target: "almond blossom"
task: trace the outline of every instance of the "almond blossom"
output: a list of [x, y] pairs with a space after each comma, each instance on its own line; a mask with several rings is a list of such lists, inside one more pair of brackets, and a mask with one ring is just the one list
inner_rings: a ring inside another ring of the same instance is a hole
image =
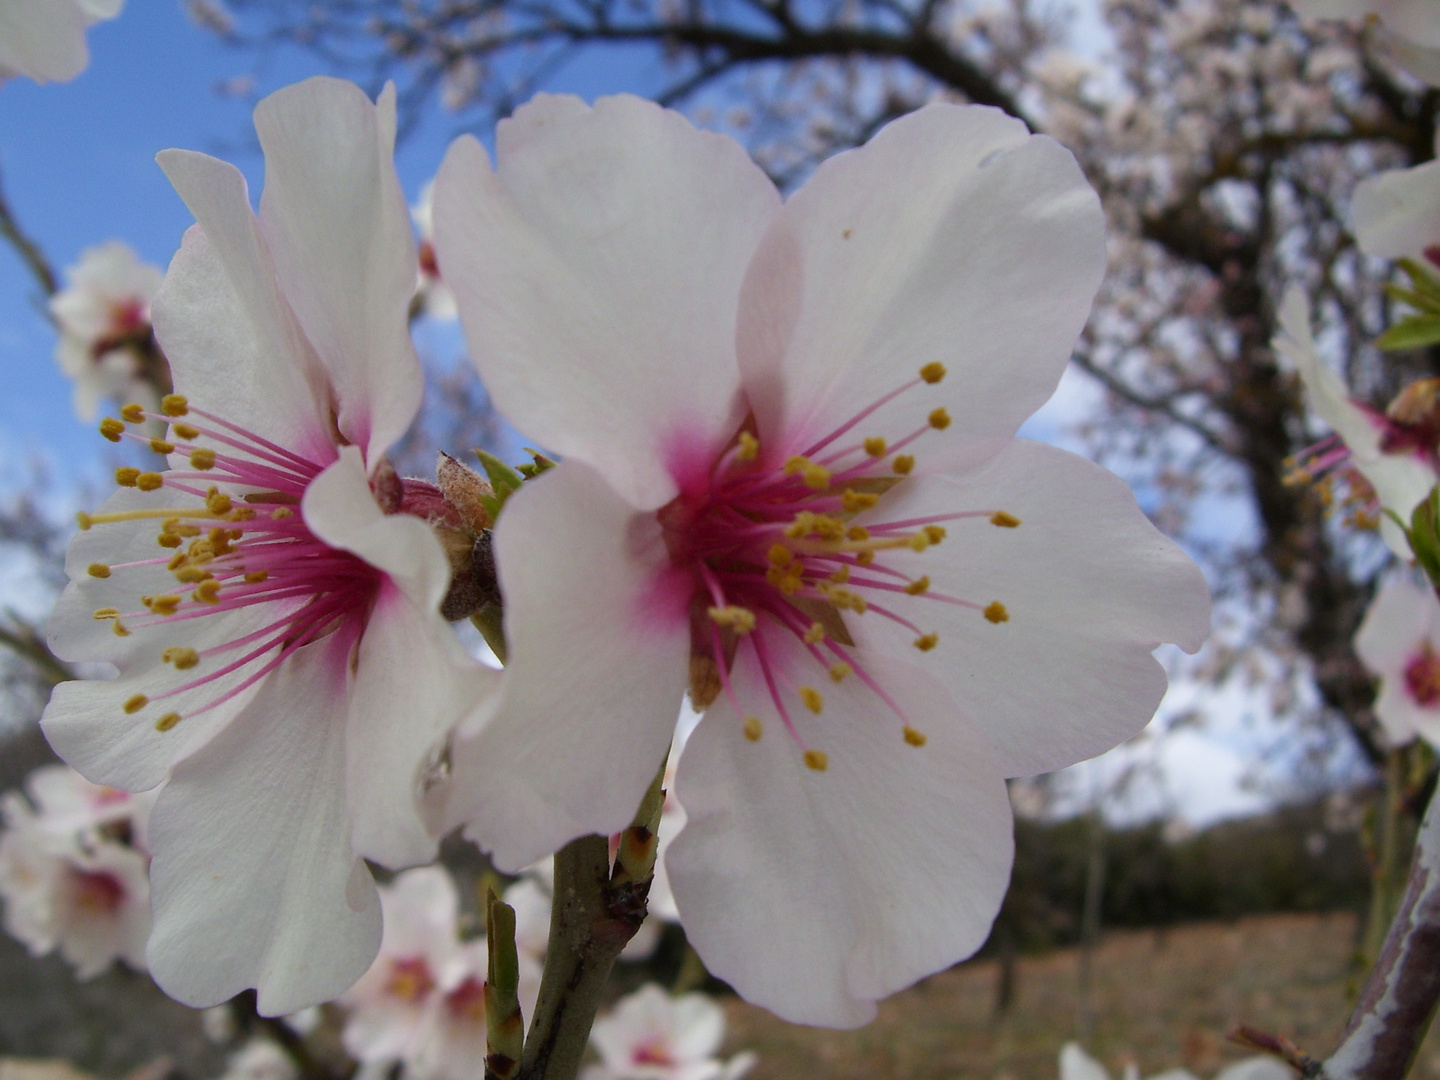
[[424, 184], [417, 203], [411, 207], [411, 215], [419, 235], [417, 279], [415, 301], [421, 311], [437, 319], [452, 321], [458, 317], [453, 294], [441, 278], [433, 242], [433, 202], [434, 180]]
[[145, 949], [151, 925], [148, 878], [149, 856], [139, 838], [143, 835], [149, 800], [90, 784], [65, 766], [48, 766], [35, 771], [26, 782], [30, 803], [17, 792], [7, 793], [1, 805], [6, 826], [0, 838], [0, 894], [5, 904], [4, 928], [37, 956], [58, 950], [83, 980], [97, 975], [119, 958], [140, 971], [145, 969]]
[[140, 260], [128, 246], [117, 240], [84, 250], [77, 264], [67, 269], [67, 286], [50, 300], [50, 310], [60, 332], [55, 356], [63, 373], [72, 381], [75, 412], [84, 420], [92, 419], [105, 399], [138, 400], [158, 407], [159, 387], [169, 383], [169, 374], [155, 346], [151, 325], [150, 306], [163, 278], [162, 270]]
[[1053, 392], [1105, 267], [1100, 204], [1067, 151], [995, 110], [934, 104], [885, 127], [866, 147], [832, 158], [787, 202], [739, 145], [641, 99], [540, 96], [498, 127], [496, 169], [473, 138], [453, 144], [436, 182], [436, 244], [471, 350], [496, 406], [520, 429], [565, 458], [512, 497], [494, 533], [510, 657], [499, 690], [457, 732], [443, 822], [461, 822], [502, 868], [520, 868], [579, 834], [619, 832], [667, 756], [683, 692], [704, 715], [681, 754], [676, 789], [689, 821], [666, 855], [670, 881], [689, 938], [709, 968], [747, 997], [794, 1021], [846, 1026], [867, 1022], [878, 999], [970, 953], [984, 940], [1006, 885], [1013, 841], [1004, 778], [1057, 768], [1109, 748], [1147, 723], [1167, 684], [1152, 651], [1168, 640], [1194, 650], [1208, 632], [1208, 595], [1198, 568], [1146, 520], [1123, 482], [1066, 452], [1014, 438], [1016, 427]]
[[[381, 910], [365, 857], [393, 868], [430, 860], [436, 851], [415, 805], [436, 739], [483, 690], [488, 673], [466, 655], [436, 611], [449, 582], [449, 562], [427, 522], [404, 511], [433, 503], [433, 488], [397, 478], [384, 456], [418, 410], [423, 378], [407, 332], [416, 253], [393, 162], [394, 89], [373, 104], [352, 84], [318, 77], [278, 92], [260, 103], [254, 117], [268, 172], [257, 218], [238, 169], [199, 153], [165, 150], [159, 162], [196, 218], [154, 302], [155, 331], [173, 367], [176, 391], [155, 412], [133, 404], [100, 426], [107, 438], [136, 440], [169, 457], [169, 471], [117, 470], [119, 489], [98, 513], [83, 514], [66, 562], [71, 581], [51, 622], [51, 645], [62, 658], [113, 663], [119, 677], [58, 685], [42, 721], [53, 747], [91, 780], [136, 792], [163, 785], [150, 820], [155, 928], [147, 951], [151, 972], [168, 994], [203, 1007], [255, 986], [262, 1012], [280, 1015], [335, 996], [366, 972], [381, 940]], [[138, 425], [168, 421], [168, 436], [147, 438]]]
[[746, 1051], [725, 1062], [716, 1057], [724, 1036], [724, 1014], [720, 1006], [700, 992], [672, 997], [655, 984], [648, 984], [620, 1001], [610, 1013], [595, 1022], [589, 1039], [601, 1058], [601, 1063], [584, 1069], [581, 1080], [740, 1080], [755, 1064], [755, 1055]]
[[1383, 584], [1368, 609], [1355, 638], [1355, 650], [1371, 673], [1381, 680], [1374, 710], [1389, 742], [1396, 746], [1412, 741], [1418, 734], [1433, 745], [1440, 746], [1440, 605], [1431, 586], [1417, 582], [1411, 573], [1397, 573]]
[[[1291, 1070], [1276, 1058], [1258, 1055], [1230, 1064], [1217, 1074], [1214, 1080], [1294, 1080]], [[1110, 1080], [1108, 1072], [1100, 1062], [1090, 1056], [1073, 1040], [1062, 1047], [1059, 1057], [1059, 1080]], [[1148, 1080], [1198, 1080], [1189, 1070], [1176, 1067], [1156, 1074]], [[1138, 1068], [1133, 1062], [1127, 1064], [1122, 1074], [1124, 1080], [1141, 1080]]]
[[1412, 557], [1408, 538], [1396, 517], [1408, 525], [1413, 509], [1434, 488], [1440, 464], [1440, 380], [1423, 380], [1406, 389], [1385, 412], [1351, 397], [1339, 375], [1321, 360], [1313, 334], [1308, 300], [1297, 287], [1285, 295], [1279, 314], [1279, 332], [1273, 340], [1274, 349], [1297, 368], [1313, 412], [1335, 432], [1304, 453], [1297, 463], [1302, 475], [1317, 479], [1337, 470], [1354, 468], [1373, 491], [1376, 510], [1366, 512], [1368, 525], [1377, 522], [1383, 539], [1397, 556], [1407, 561]]
[[85, 28], [96, 22], [113, 18], [120, 14], [125, 0], [0, 0], [0, 81], [18, 75], [28, 77], [39, 83], [70, 81], [88, 67], [89, 55], [85, 39]]
[[[1352, 204], [1354, 231], [1361, 250], [1370, 255], [1385, 258], [1413, 257], [1427, 260], [1434, 271], [1440, 271], [1440, 161], [1433, 160], [1409, 169], [1388, 171], [1365, 179], [1356, 188]], [[1432, 19], [1440, 28], [1440, 13], [1431, 12]], [[1436, 151], [1440, 155], [1440, 130], [1436, 131]]]

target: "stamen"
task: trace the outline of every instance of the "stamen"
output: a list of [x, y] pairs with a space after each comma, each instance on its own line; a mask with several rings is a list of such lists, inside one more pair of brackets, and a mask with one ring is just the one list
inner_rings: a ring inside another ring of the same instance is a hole
[[163, 484], [163, 478], [160, 473], [151, 471], [152, 472], [141, 472], [136, 479], [136, 486], [143, 491], [151, 491], [159, 489]]
[[1004, 604], [998, 601], [995, 601], [985, 608], [983, 613], [985, 618], [993, 624], [998, 624], [1009, 620], [1008, 612]]
[[755, 742], [759, 741], [763, 733], [763, 726], [759, 718], [754, 716], [748, 716], [744, 718], [743, 727], [744, 736], [748, 741]]
[[842, 496], [842, 505], [848, 513], [857, 513], [874, 507], [879, 501], [880, 496], [872, 493], [859, 493], [846, 488]]
[[934, 410], [928, 415], [928, 422], [931, 427], [937, 430], [944, 430], [950, 425], [951, 421], [947, 411], [942, 407]]
[[935, 384], [941, 381], [945, 376], [947, 372], [943, 364], [936, 362], [932, 362], [922, 367], [919, 372], [921, 379], [930, 384]]
[[175, 394], [170, 394], [163, 397], [161, 403], [161, 410], [167, 417], [177, 417], [186, 415], [188, 411], [188, 401], [183, 395]]
[[828, 766], [828, 759], [827, 755], [820, 751], [814, 749], [805, 751], [803, 758], [805, 765], [812, 770], [819, 772], [823, 772], [827, 770]]
[[738, 438], [738, 448], [735, 455], [739, 461], [746, 462], [754, 461], [758, 455], [760, 446], [757, 438], [748, 431], [741, 431]]
[[903, 736], [906, 743], [914, 747], [923, 747], [928, 740], [927, 736], [907, 724], [903, 729]]
[[164, 650], [162, 654], [162, 662], [171, 663], [179, 670], [187, 670], [196, 666], [199, 661], [199, 655], [193, 648], [185, 647], [171, 647]]
[[172, 423], [171, 429], [174, 436], [182, 440], [191, 441], [199, 437], [200, 433], [199, 429], [189, 424], [178, 422]]
[[126, 714], [133, 714], [143, 709], [148, 702], [148, 698], [142, 694], [136, 694], [129, 698], [123, 705], [123, 709]]
[[718, 625], [730, 628], [737, 634], [747, 634], [754, 629], [756, 621], [755, 613], [745, 608], [736, 606], [726, 606], [724, 607], [711, 607], [706, 611], [710, 619]]
[[933, 649], [938, 643], [938, 634], [934, 633], [929, 633], [921, 636], [914, 641], [914, 646], [922, 652], [927, 652]]
[[847, 676], [853, 673], [853, 667], [849, 664], [845, 662], [837, 662], [829, 668], [829, 673], [832, 680], [838, 683], [842, 681]]
[[998, 511], [989, 518], [991, 524], [998, 527], [1009, 528], [1017, 528], [1021, 523], [1020, 519], [1004, 511]]
[[864, 448], [866, 453], [873, 458], [878, 458], [885, 455], [887, 447], [887, 443], [884, 438], [876, 437], [872, 437], [864, 440]]
[[925, 594], [928, 590], [930, 586], [930, 579], [926, 576], [922, 576], [904, 587], [904, 591], [908, 594], [914, 596], [919, 596]]
[[167, 732], [171, 730], [182, 720], [181, 714], [174, 712], [164, 714], [155, 722], [155, 729], [160, 732]]
[[190, 452], [188, 459], [191, 466], [198, 470], [204, 471], [212, 469], [215, 465], [216, 459], [216, 453], [213, 449], [205, 448], [196, 448]]
[[148, 444], [151, 450], [158, 454], [167, 455], [172, 453], [176, 450], [174, 444], [158, 438], [151, 438]]
[[104, 607], [95, 610], [92, 617], [97, 621], [101, 621], [109, 619], [118, 619], [120, 615], [119, 610], [113, 607]]
[[127, 423], [136, 424], [143, 422], [145, 418], [145, 411], [143, 407], [136, 403], [130, 403], [123, 406], [120, 411], [122, 417]]
[[897, 455], [892, 462], [892, 469], [897, 475], [906, 476], [912, 472], [915, 464], [915, 458], [911, 455]]
[[141, 472], [140, 469], [133, 467], [120, 467], [115, 470], [115, 481], [118, 486], [125, 487], [135, 487]]
[[91, 563], [87, 569], [89, 576], [102, 579], [111, 577], [111, 568], [105, 564], [99, 563]]
[[803, 636], [803, 640], [808, 644], [817, 644], [825, 638], [825, 630], [821, 623], [817, 622], [813, 622]]
[[119, 443], [125, 432], [125, 427], [122, 421], [107, 416], [100, 423], [98, 429], [103, 437], [112, 442]]
[[801, 686], [796, 689], [804, 704], [812, 713], [819, 714], [823, 709], [823, 697], [815, 688], [808, 686]]
[[925, 535], [931, 544], [938, 544], [946, 537], [947, 532], [943, 527], [936, 525], [927, 525], [922, 529]]

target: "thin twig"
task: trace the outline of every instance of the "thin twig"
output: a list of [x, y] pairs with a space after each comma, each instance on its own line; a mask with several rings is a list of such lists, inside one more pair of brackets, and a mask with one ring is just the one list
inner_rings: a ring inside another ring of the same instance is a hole
[[0, 624], [0, 645], [7, 647], [31, 664], [50, 687], [75, 678], [74, 672], [50, 650], [47, 644], [35, 630], [19, 620], [15, 620], [13, 628]]
[[5, 195], [2, 181], [0, 181], [0, 233], [14, 248], [47, 297], [53, 296], [58, 290], [58, 279], [37, 243], [24, 232], [17, 221]]
[[1403, 1080], [1411, 1068], [1440, 1001], [1440, 802], [1433, 797], [1419, 831], [1406, 893], [1338, 1047], [1323, 1064], [1319, 1074], [1322, 1080]]

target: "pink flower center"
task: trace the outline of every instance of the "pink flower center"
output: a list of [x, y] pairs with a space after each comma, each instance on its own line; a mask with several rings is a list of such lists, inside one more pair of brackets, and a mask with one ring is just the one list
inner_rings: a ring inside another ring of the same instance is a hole
[[445, 995], [445, 1005], [454, 1019], [480, 1023], [485, 1017], [484, 982], [471, 974]]
[[1436, 655], [1428, 641], [1421, 644], [1419, 651], [1410, 658], [1404, 669], [1404, 676], [1407, 689], [1413, 699], [1422, 706], [1431, 707], [1440, 702], [1440, 656]]
[[[207, 684], [216, 683], [216, 696], [185, 714], [165, 710], [154, 725], [166, 732], [185, 718], [216, 708], [264, 678], [299, 648], [335, 632], [359, 638], [381, 582], [381, 573], [352, 553], [331, 547], [312, 534], [299, 511], [306, 488], [326, 467], [207, 412], [191, 407], [180, 395], [168, 395], [160, 417], [131, 404], [121, 411], [126, 421], [171, 420], [170, 441], [142, 436], [112, 418], [101, 423], [101, 432], [117, 443], [123, 436], [148, 444], [156, 453], [186, 455], [190, 466], [161, 473], [122, 467], [115, 476], [121, 486], [168, 493], [167, 506], [79, 516], [80, 527], [149, 519], [161, 524], [156, 543], [166, 554], [125, 564], [91, 564], [89, 574], [102, 578], [134, 568], [164, 566], [174, 575], [174, 591], [137, 597], [136, 609], [100, 608], [93, 617], [112, 621], [117, 636], [166, 624], [175, 628], [175, 644], [163, 650], [161, 659], [179, 671], [199, 671], [153, 699], [137, 694], [123, 705], [129, 715]], [[266, 614], [259, 628], [199, 651], [184, 643], [190, 620], [215, 618], [261, 606]], [[221, 491], [217, 483], [244, 494]]]
[[408, 1004], [417, 1004], [426, 999], [435, 987], [436, 983], [425, 960], [420, 957], [406, 957], [392, 961], [390, 974], [385, 986], [386, 994]]
[[633, 1065], [675, 1066], [677, 1063], [667, 1042], [661, 1038], [655, 1038], [643, 1042], [636, 1046], [631, 1054]]
[[[715, 463], [704, 483], [682, 485], [682, 494], [657, 513], [673, 564], [693, 578], [691, 694], [697, 708], [704, 708], [723, 690], [743, 716], [730, 676], [738, 649], [751, 649], [776, 715], [803, 748], [791, 715], [795, 704], [820, 714], [824, 696], [815, 685], [797, 682], [778, 660], [780, 642], [794, 639], [814, 662], [820, 681], [857, 678], [900, 720], [905, 741], [921, 747], [926, 738], [910, 724], [904, 710], [859, 660], [845, 619], [867, 615], [904, 626], [921, 652], [932, 650], [940, 639], [895, 608], [895, 601], [913, 597], [974, 609], [996, 624], [1008, 620], [1008, 612], [998, 600], [987, 605], [934, 591], [927, 576], [915, 578], [894, 566], [896, 553], [922, 552], [946, 538], [945, 522], [983, 517], [996, 527], [1015, 528], [1020, 520], [1002, 510], [991, 509], [887, 520], [882, 508], [886, 494], [913, 472], [916, 459], [907, 451], [919, 438], [947, 429], [951, 420], [943, 408], [931, 412], [925, 425], [892, 441], [877, 435], [853, 442], [852, 430], [896, 397], [944, 378], [944, 367], [932, 363], [916, 379], [888, 393], [797, 454], [767, 457], [747, 425]], [[828, 767], [825, 753], [805, 748], [804, 762], [819, 772]], [[760, 717], [745, 716], [745, 735], [756, 742], [764, 731]]]
[[70, 872], [75, 905], [84, 912], [94, 915], [114, 915], [121, 907], [127, 898], [127, 890], [123, 882], [114, 874], [103, 871], [89, 871], [72, 868]]

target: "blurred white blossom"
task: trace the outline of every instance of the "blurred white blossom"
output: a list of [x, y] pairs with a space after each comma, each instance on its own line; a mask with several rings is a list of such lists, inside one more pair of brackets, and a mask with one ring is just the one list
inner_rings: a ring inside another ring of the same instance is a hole
[[1355, 637], [1355, 650], [1371, 673], [1382, 681], [1374, 709], [1390, 745], [1406, 744], [1418, 735], [1434, 746], [1440, 746], [1440, 604], [1431, 586], [1417, 582], [1411, 572], [1401, 570], [1388, 579], [1375, 596]]
[[424, 313], [441, 320], [452, 321], [458, 317], [453, 293], [442, 280], [433, 242], [433, 203], [434, 181], [430, 180], [422, 188], [418, 202], [409, 209], [419, 235], [416, 303]]
[[89, 53], [85, 38], [85, 29], [95, 22], [117, 17], [125, 0], [0, 0], [0, 81], [17, 75], [29, 77], [39, 83], [70, 81], [89, 65]]
[[740, 1080], [755, 1063], [755, 1054], [746, 1051], [724, 1062], [716, 1056], [724, 1037], [724, 1014], [720, 1006], [704, 994], [692, 993], [674, 998], [653, 983], [620, 1000], [609, 1013], [596, 1020], [589, 1039], [601, 1058], [601, 1063], [587, 1068], [582, 1074], [582, 1080]]
[[154, 408], [160, 395], [149, 375], [147, 359], [154, 351], [150, 305], [164, 277], [160, 269], [139, 259], [133, 250], [119, 240], [86, 249], [77, 263], [67, 269], [67, 286], [50, 300], [50, 309], [60, 333], [55, 356], [63, 373], [72, 381], [74, 409], [83, 421], [92, 419], [105, 399], [135, 400]]

